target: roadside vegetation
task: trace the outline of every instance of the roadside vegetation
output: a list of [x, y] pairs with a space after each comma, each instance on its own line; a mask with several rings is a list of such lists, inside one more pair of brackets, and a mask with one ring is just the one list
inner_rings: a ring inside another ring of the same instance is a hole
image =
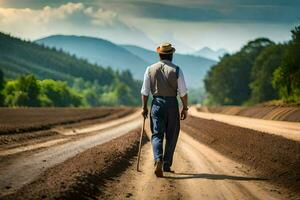
[[65, 81], [57, 81], [50, 79], [38, 80], [34, 75], [30, 74], [21, 76], [17, 79], [4, 81], [3, 76], [1, 80], [0, 105], [8, 107], [82, 107], [103, 106], [126, 105], [137, 105], [139, 99], [133, 95], [130, 87], [125, 83], [121, 81], [118, 81], [112, 85], [108, 86], [106, 85], [102, 86], [95, 82], [95, 83], [86, 82], [81, 79], [75, 79], [71, 86]]
[[231, 55], [227, 54], [223, 56], [219, 63], [213, 66], [205, 77], [205, 87], [207, 94], [205, 104], [210, 105], [252, 105], [273, 100], [278, 100], [284, 103], [300, 103], [300, 25], [291, 31], [293, 37], [289, 42], [282, 44], [277, 44], [266, 38], [259, 38], [249, 42], [237, 52]]

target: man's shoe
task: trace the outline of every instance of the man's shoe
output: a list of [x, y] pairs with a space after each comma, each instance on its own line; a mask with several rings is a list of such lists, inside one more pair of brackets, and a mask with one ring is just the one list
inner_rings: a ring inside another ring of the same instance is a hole
[[157, 177], [163, 177], [162, 164], [162, 162], [160, 161], [156, 161], [155, 164], [155, 171], [154, 172]]
[[170, 166], [169, 168], [163, 168], [163, 171], [166, 172], [174, 173], [176, 171], [172, 170], [171, 170]]

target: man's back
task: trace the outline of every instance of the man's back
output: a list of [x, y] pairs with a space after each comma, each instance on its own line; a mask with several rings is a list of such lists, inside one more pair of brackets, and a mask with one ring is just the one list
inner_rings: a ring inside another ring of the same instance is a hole
[[164, 96], [169, 97], [169, 96], [173, 97], [177, 96], [177, 90], [178, 86], [177, 81], [179, 68], [171, 62], [166, 60], [162, 60], [150, 66], [149, 69], [148, 73], [150, 78], [150, 82], [151, 92], [154, 96]]

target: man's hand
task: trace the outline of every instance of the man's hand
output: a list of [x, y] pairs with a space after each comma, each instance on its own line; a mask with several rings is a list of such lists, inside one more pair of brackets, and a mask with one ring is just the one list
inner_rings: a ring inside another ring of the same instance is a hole
[[187, 110], [183, 108], [181, 112], [180, 118], [181, 120], [185, 120], [187, 117]]
[[148, 118], [148, 108], [146, 107], [144, 108], [143, 109], [143, 110], [141, 114], [142, 114], [142, 115], [145, 119]]
[[145, 120], [148, 116], [148, 107], [147, 109], [148, 96], [142, 95], [142, 106], [143, 110], [142, 113], [141, 113]]
[[180, 119], [183, 120], [187, 118], [187, 114], [188, 106], [187, 108], [188, 104], [187, 106], [188, 102], [188, 96], [187, 94], [181, 97], [180, 98], [182, 102], [182, 108], [180, 116]]

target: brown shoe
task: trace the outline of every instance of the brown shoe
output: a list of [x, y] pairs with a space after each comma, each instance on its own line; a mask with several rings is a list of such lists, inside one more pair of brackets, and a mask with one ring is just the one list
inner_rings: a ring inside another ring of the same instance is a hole
[[155, 171], [154, 172], [157, 177], [163, 177], [162, 165], [162, 161], [159, 161], [155, 162]]

